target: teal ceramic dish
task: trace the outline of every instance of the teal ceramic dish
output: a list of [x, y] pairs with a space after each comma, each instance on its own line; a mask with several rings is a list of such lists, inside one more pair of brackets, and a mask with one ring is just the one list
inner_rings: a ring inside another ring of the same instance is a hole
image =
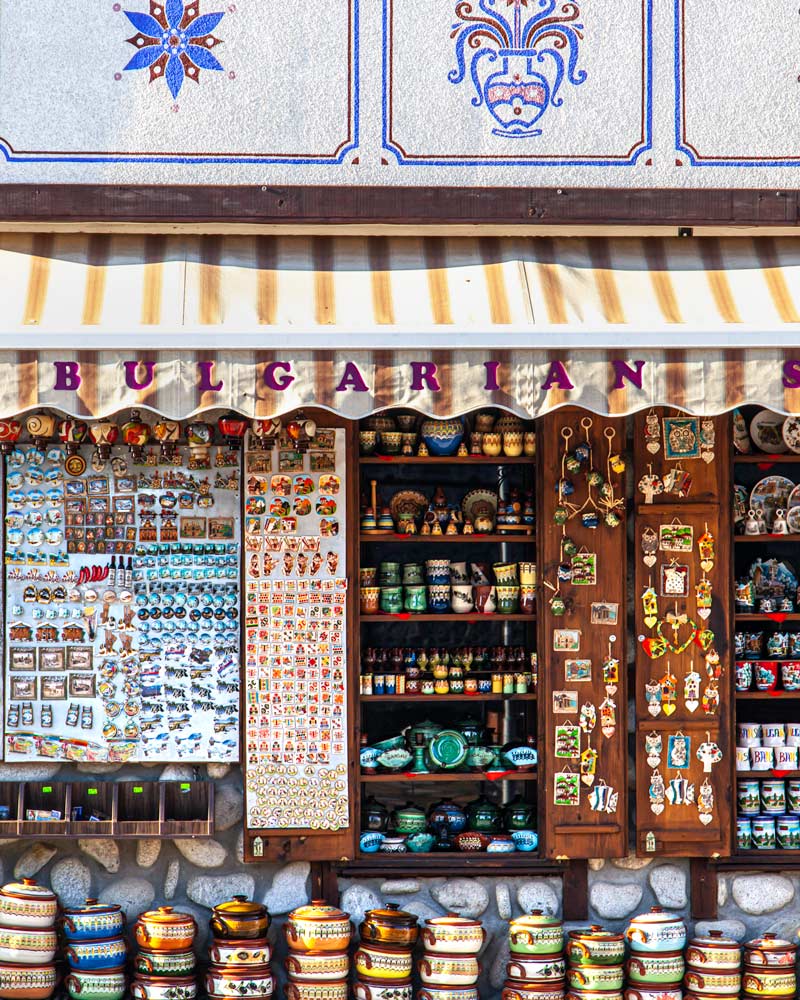
[[436, 837], [432, 834], [424, 832], [420, 832], [411, 835], [406, 838], [406, 844], [409, 850], [414, 853], [427, 853], [431, 851], [436, 841]]
[[380, 753], [398, 748], [403, 746], [405, 741], [403, 735], [395, 736], [373, 744], [373, 748]]
[[426, 750], [431, 766], [445, 770], [453, 770], [463, 765], [466, 761], [469, 748], [465, 737], [461, 733], [454, 730], [442, 730], [428, 742]]
[[385, 751], [378, 756], [377, 761], [380, 766], [390, 771], [400, 771], [407, 767], [413, 759], [413, 754], [401, 747]]
[[380, 755], [380, 751], [376, 748], [367, 746], [360, 749], [359, 756], [360, 765], [362, 769], [375, 769], [378, 764], [378, 759]]
[[523, 852], [531, 852], [536, 850], [538, 846], [538, 832], [531, 830], [514, 830], [510, 835], [516, 850]]

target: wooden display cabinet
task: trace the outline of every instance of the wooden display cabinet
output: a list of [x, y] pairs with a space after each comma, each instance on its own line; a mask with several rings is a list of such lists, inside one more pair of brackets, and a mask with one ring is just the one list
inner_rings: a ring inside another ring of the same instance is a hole
[[198, 781], [184, 782], [162, 782], [163, 814], [161, 836], [180, 838], [195, 838], [210, 837], [213, 833], [214, 799], [215, 787], [213, 781]]
[[[116, 784], [109, 782], [92, 783], [84, 782], [72, 782], [70, 786], [70, 814], [69, 831], [70, 835], [82, 838], [95, 838], [110, 837], [114, 835], [114, 824], [116, 809]], [[99, 812], [105, 815], [107, 819], [91, 820], [90, 816]], [[81, 809], [82, 816], [80, 820], [71, 818], [77, 807]]]
[[115, 826], [115, 835], [120, 838], [133, 837], [156, 837], [160, 835], [162, 814], [161, 801], [161, 790], [163, 783], [155, 781], [126, 781], [117, 783], [117, 810]]

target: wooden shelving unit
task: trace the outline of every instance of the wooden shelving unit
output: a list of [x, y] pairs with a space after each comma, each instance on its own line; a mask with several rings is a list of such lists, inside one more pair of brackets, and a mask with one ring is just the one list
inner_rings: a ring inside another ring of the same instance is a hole
[[459, 694], [433, 695], [407, 694], [400, 695], [361, 695], [361, 703], [384, 702], [394, 702], [398, 704], [404, 701], [411, 701], [415, 703], [426, 703], [435, 704], [441, 702], [513, 702], [536, 701], [538, 697], [537, 693], [515, 694]]
[[532, 771], [474, 772], [448, 772], [421, 774], [417, 774], [390, 772], [372, 775], [362, 774], [360, 779], [362, 784], [378, 783], [405, 783], [409, 784], [439, 782], [460, 782], [464, 783], [515, 781], [538, 781], [538, 770]]

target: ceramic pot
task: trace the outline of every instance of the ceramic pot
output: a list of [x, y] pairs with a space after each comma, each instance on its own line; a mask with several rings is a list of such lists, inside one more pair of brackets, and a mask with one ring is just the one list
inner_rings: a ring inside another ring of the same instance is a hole
[[361, 943], [401, 946], [411, 948], [415, 945], [419, 935], [419, 929], [416, 916], [400, 909], [397, 904], [387, 903], [384, 909], [366, 910], [364, 922], [359, 927]]
[[479, 1000], [479, 993], [477, 987], [443, 987], [439, 988], [431, 986], [425, 986], [417, 992], [417, 1000]]
[[606, 931], [599, 925], [593, 925], [587, 928], [574, 930], [569, 932], [565, 951], [568, 959], [573, 966], [592, 965], [590, 966], [621, 964], [624, 960], [625, 952], [623, 934]]
[[352, 927], [348, 914], [328, 904], [323, 900], [312, 900], [310, 904], [299, 908], [290, 913], [284, 926], [284, 931], [290, 950], [297, 951], [322, 951], [335, 952], [347, 950], [350, 942]]
[[633, 952], [657, 952], [661, 953], [682, 950], [686, 943], [687, 934], [685, 925], [679, 917], [666, 913], [659, 907], [652, 907], [649, 912], [633, 918], [625, 934]]
[[[195, 971], [196, 961], [194, 951], [182, 952], [160, 952], [139, 950], [134, 959], [134, 968], [136, 973], [145, 976], [158, 976], [183, 977], [191, 975]], [[269, 959], [261, 959], [265, 961]]]
[[648, 989], [643, 987], [634, 988], [630, 987], [625, 990], [624, 996], [625, 1000], [683, 1000], [683, 992], [680, 986], [676, 987]]
[[506, 829], [510, 831], [530, 829], [535, 819], [536, 812], [534, 806], [525, 800], [519, 794], [503, 807], [503, 822]]
[[450, 456], [456, 453], [464, 435], [464, 427], [461, 419], [441, 420], [428, 419], [422, 422], [420, 433], [431, 456]]
[[524, 957], [514, 957], [506, 966], [507, 975], [510, 980], [519, 980], [524, 981], [535, 980], [539, 981], [554, 980], [563, 980], [565, 975], [565, 962], [560, 953], [550, 956]]
[[300, 978], [304, 980], [316, 982], [338, 981], [348, 976], [350, 966], [349, 953], [345, 952], [324, 952], [319, 954], [307, 953], [290, 953], [285, 960], [285, 966], [287, 973], [291, 979]]
[[689, 965], [697, 967], [710, 971], [739, 971], [743, 954], [740, 946], [735, 940], [725, 937], [721, 931], [712, 930], [707, 937], [697, 937], [692, 939], [686, 951], [686, 960]]
[[746, 942], [744, 946], [744, 961], [746, 965], [757, 967], [779, 967], [794, 966], [796, 959], [797, 948], [787, 940], [780, 939], [774, 934], [768, 933], [759, 938]]
[[567, 978], [569, 986], [574, 989], [597, 991], [620, 991], [624, 984], [624, 972], [622, 965], [583, 965], [578, 968], [569, 968], [567, 972]]
[[1, 927], [0, 932], [0, 963], [13, 963], [26, 966], [45, 965], [53, 961], [57, 948], [57, 939], [55, 930], [49, 929]]
[[410, 979], [407, 983], [393, 982], [385, 982], [362, 977], [354, 982], [353, 993], [355, 1000], [412, 1000], [413, 989]]
[[69, 942], [117, 937], [124, 931], [125, 920], [120, 906], [113, 904], [101, 904], [95, 899], [87, 899], [83, 907], [65, 909], [59, 919], [59, 924], [65, 940]]
[[429, 809], [428, 818], [429, 823], [432, 827], [445, 826], [451, 836], [458, 834], [465, 830], [467, 823], [466, 815], [460, 806], [448, 800], [443, 800]]
[[547, 916], [540, 911], [536, 910], [529, 914], [510, 920], [509, 933], [510, 950], [512, 954], [533, 955], [547, 955], [562, 951], [563, 946], [563, 926], [561, 921], [554, 917]]
[[519, 457], [523, 451], [523, 433], [519, 431], [509, 431], [502, 434], [503, 450], [506, 457]]
[[121, 938], [100, 939], [95, 941], [72, 942], [65, 952], [66, 957], [71, 968], [83, 971], [99, 971], [122, 966], [126, 961], [128, 950], [125, 940]]
[[403, 806], [398, 808], [393, 811], [390, 821], [392, 827], [398, 834], [408, 834], [425, 831], [427, 827], [427, 818], [424, 811], [414, 806], [410, 801]]
[[408, 948], [373, 945], [362, 943], [355, 953], [354, 962], [358, 975], [384, 981], [407, 981], [411, 975], [413, 965], [412, 954]]
[[[121, 1000], [126, 991], [126, 977], [123, 967], [99, 972], [89, 972], [73, 970], [66, 976], [65, 985], [68, 993], [72, 1000]], [[55, 973], [53, 978], [55, 983]]]
[[7, 884], [0, 889], [0, 926], [16, 928], [51, 928], [55, 920], [57, 912], [57, 900], [55, 894], [45, 887], [37, 885], [34, 880], [25, 878], [19, 882]]
[[475, 609], [482, 614], [490, 614], [496, 612], [497, 602], [496, 587], [489, 585], [474, 585], [473, 590], [475, 605]]
[[257, 965], [269, 963], [271, 956], [271, 946], [266, 938], [251, 938], [238, 940], [226, 940], [214, 939], [209, 948], [209, 956], [212, 963], [219, 965]]
[[270, 923], [270, 918], [265, 906], [249, 900], [243, 895], [235, 895], [232, 899], [220, 904], [213, 908], [210, 926], [216, 938], [240, 940], [247, 939], [260, 940], [266, 936]]
[[478, 798], [466, 805], [466, 811], [469, 831], [488, 833], [498, 832], [501, 824], [501, 809], [482, 795]]
[[686, 973], [683, 981], [686, 988], [693, 991], [698, 991], [705, 995], [712, 996], [727, 996], [738, 997], [741, 989], [741, 976], [739, 972], [716, 972], [704, 969], [702, 971], [690, 968]]
[[681, 982], [685, 969], [682, 952], [668, 952], [649, 954], [641, 952], [630, 957], [627, 964], [627, 975], [631, 985], [670, 985]]
[[753, 995], [763, 995], [771, 997], [793, 997], [796, 991], [797, 982], [794, 969], [763, 968], [753, 969], [746, 966], [742, 978], [742, 988], [744, 992]]
[[274, 991], [274, 980], [269, 964], [253, 965], [243, 969], [233, 966], [229, 967], [213, 965], [209, 966], [205, 978], [206, 989], [209, 994], [220, 997], [270, 997]]
[[565, 995], [565, 1000], [623, 1000], [623, 995], [621, 990], [585, 990], [569, 989]]
[[461, 953], [453, 954], [431, 952], [427, 949], [418, 963], [418, 972], [423, 985], [444, 986], [473, 986], [477, 981], [481, 968], [480, 964], [474, 955]]
[[298, 978], [286, 984], [285, 991], [287, 1000], [348, 1000], [349, 983], [346, 979], [337, 982], [319, 983], [306, 981]]
[[422, 939], [426, 952], [432, 954], [459, 955], [477, 955], [486, 939], [486, 933], [479, 921], [449, 914], [445, 916], [428, 919], [422, 929]]
[[484, 456], [495, 457], [500, 455], [502, 451], [502, 434], [494, 432], [485, 432], [482, 437], [482, 448]]
[[193, 915], [174, 911], [172, 907], [159, 907], [158, 909], [141, 914], [134, 925], [134, 931], [137, 944], [146, 950], [184, 952], [192, 948], [197, 928]]
[[137, 976], [130, 988], [130, 995], [136, 1000], [194, 1000], [197, 992], [197, 985], [194, 977], [167, 978], [153, 978]]

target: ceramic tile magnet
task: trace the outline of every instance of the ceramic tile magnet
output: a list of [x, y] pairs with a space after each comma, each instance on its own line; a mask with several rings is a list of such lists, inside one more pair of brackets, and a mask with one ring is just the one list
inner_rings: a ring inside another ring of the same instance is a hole
[[645, 748], [647, 764], [652, 768], [657, 768], [661, 763], [661, 758], [663, 751], [663, 742], [662, 735], [657, 732], [653, 732], [645, 736]]

